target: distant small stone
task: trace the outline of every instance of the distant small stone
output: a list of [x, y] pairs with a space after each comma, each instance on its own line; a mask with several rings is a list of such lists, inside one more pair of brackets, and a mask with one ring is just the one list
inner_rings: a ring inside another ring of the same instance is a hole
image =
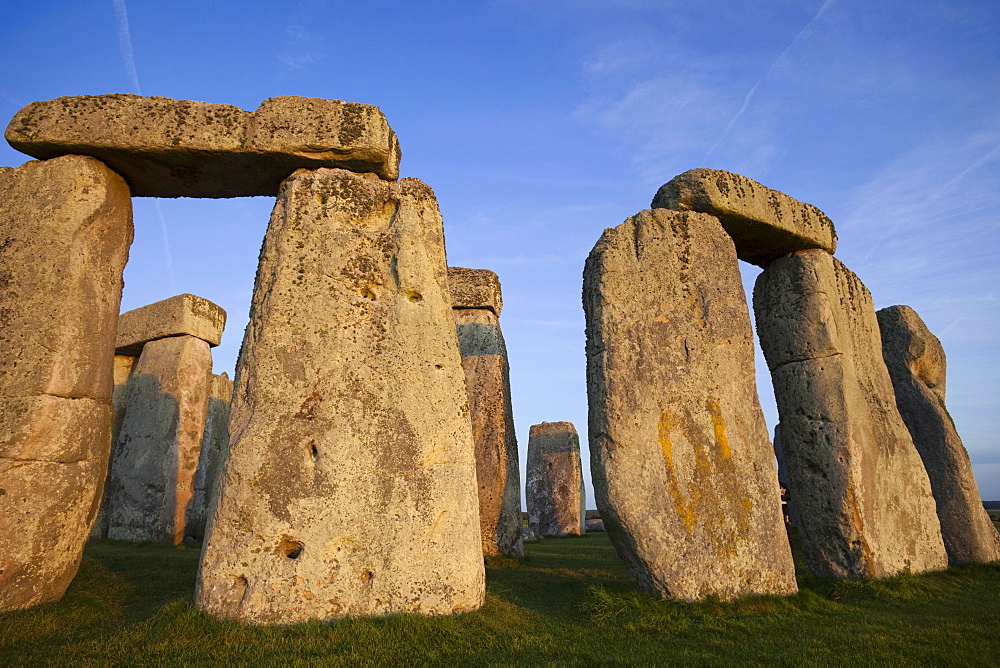
[[587, 532], [605, 532], [604, 521], [600, 519], [592, 519], [587, 521], [586, 519], [585, 526]]
[[530, 427], [526, 476], [526, 500], [530, 524], [543, 536], [581, 535], [584, 531], [585, 498], [581, 466], [579, 437], [572, 422], [544, 422]]

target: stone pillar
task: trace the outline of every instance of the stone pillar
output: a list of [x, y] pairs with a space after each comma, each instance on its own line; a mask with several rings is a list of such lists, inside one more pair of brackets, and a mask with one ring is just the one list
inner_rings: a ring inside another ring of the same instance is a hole
[[204, 540], [208, 512], [219, 471], [229, 446], [229, 425], [233, 383], [226, 373], [212, 376], [208, 407], [198, 463], [194, 481], [194, 493], [187, 513], [187, 526], [185, 538], [200, 541]]
[[774, 260], [758, 278], [753, 295], [758, 335], [772, 378], [781, 425], [781, 434], [805, 557], [815, 576], [823, 578], [886, 577], [905, 570], [916, 573], [946, 568], [947, 560], [927, 474], [895, 404], [893, 388], [881, 354], [881, 342], [871, 296], [858, 277], [824, 250], [805, 250]]
[[16, 169], [0, 168], [0, 358], [4, 366], [0, 378], [0, 554], [0, 613], [59, 599], [77, 572], [83, 548], [98, 509], [108, 456], [112, 411], [114, 337], [123, 284], [122, 275], [132, 237], [131, 195], [123, 179], [96, 160], [79, 156], [67, 156], [50, 160], [28, 162]]
[[209, 396], [212, 361], [210, 347], [220, 343], [226, 315], [221, 308], [209, 301], [193, 295], [183, 294], [121, 314], [116, 345], [118, 354], [139, 354], [125, 389], [125, 414], [109, 467], [107, 497], [108, 537], [112, 539], [176, 544], [183, 540], [188, 506], [194, 492], [194, 476], [199, 456]]
[[508, 358], [498, 319], [502, 306], [499, 278], [492, 271], [449, 267], [449, 285], [458, 339], [469, 397], [473, 436], [475, 445], [480, 521], [483, 555], [524, 556], [521, 533], [521, 507], [518, 453], [511, 403]]
[[917, 313], [909, 306], [891, 306], [876, 312], [882, 343], [882, 352], [895, 392], [896, 404], [925, 466], [935, 500], [942, 536], [950, 564], [986, 563], [1000, 560], [1000, 537], [983, 506], [969, 458], [945, 404], [946, 356], [940, 341], [927, 328]]
[[581, 467], [579, 438], [573, 424], [569, 422], [544, 422], [530, 427], [526, 473], [526, 496], [529, 524], [541, 536], [582, 535], [585, 531], [585, 494]]
[[[111, 455], [109, 462], [114, 460], [115, 449], [125, 414], [127, 380], [135, 363], [136, 357], [128, 355], [115, 355], [114, 362], [114, 384], [112, 396], [113, 414], [110, 443], [111, 447]], [[107, 539], [108, 529], [107, 501], [109, 497], [107, 493], [108, 486], [106, 475], [100, 507], [90, 534], [90, 539]]]
[[283, 183], [262, 248], [250, 318], [237, 367], [232, 408], [230, 450], [209, 523], [196, 592], [196, 607], [214, 615], [260, 624], [283, 624], [347, 616], [379, 616], [398, 613], [452, 614], [480, 608], [485, 594], [474, 454], [467, 395], [448, 294], [442, 223], [432, 189], [414, 178], [390, 183], [340, 169], [298, 170]]
[[756, 392], [752, 330], [733, 242], [717, 219], [704, 213], [648, 209], [605, 231], [588, 258], [584, 269], [584, 305], [587, 321], [587, 373], [592, 477], [598, 509], [613, 543], [643, 590], [665, 598], [696, 600], [711, 596], [730, 599], [749, 594], [789, 594], [797, 591], [792, 558], [782, 519], [775, 458]]

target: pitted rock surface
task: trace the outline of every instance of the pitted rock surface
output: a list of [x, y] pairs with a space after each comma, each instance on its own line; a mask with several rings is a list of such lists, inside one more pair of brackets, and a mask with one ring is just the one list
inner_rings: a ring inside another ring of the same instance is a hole
[[96, 516], [108, 460], [115, 331], [123, 284], [122, 275], [132, 237], [131, 197], [123, 179], [96, 160], [76, 155], [45, 161], [31, 161], [16, 169], [0, 169], [0, 353], [5, 369], [0, 379], [0, 548], [0, 611], [21, 609], [61, 598], [77, 571], [87, 537]]
[[147, 342], [168, 337], [188, 335], [204, 340], [214, 347], [220, 344], [227, 316], [223, 309], [209, 300], [190, 294], [182, 294], [120, 314], [116, 342], [116, 354], [121, 355], [139, 356]]
[[380, 110], [375, 106], [336, 100], [299, 97], [276, 97], [263, 101], [254, 113], [230, 105], [123, 94], [65, 97], [31, 103], [15, 114], [4, 135], [12, 147], [36, 158], [51, 158], [69, 153], [97, 157], [125, 178], [136, 197], [235, 197], [278, 194], [281, 181], [299, 168], [339, 167], [362, 173], [373, 172], [383, 179], [396, 180], [400, 156], [398, 140]]
[[899, 305], [882, 309], [876, 313], [882, 340], [882, 352], [895, 392], [896, 404], [925, 466], [936, 503], [943, 541], [951, 564], [985, 563], [1000, 560], [1000, 537], [983, 506], [969, 457], [945, 405], [946, 355], [939, 339], [931, 333], [917, 313], [911, 307]]
[[753, 293], [759, 340], [771, 373], [781, 426], [781, 445], [788, 465], [789, 483], [807, 564], [817, 577], [830, 579], [890, 576], [905, 570], [917, 573], [947, 568], [947, 560], [927, 473], [895, 404], [893, 388], [881, 354], [881, 341], [871, 296], [857, 276], [823, 250], [801, 251], [774, 261], [758, 278]]
[[511, 403], [507, 352], [497, 316], [490, 310], [479, 308], [454, 308], [453, 312], [469, 397], [472, 431], [475, 444], [481, 534], [484, 555], [524, 556], [521, 536], [521, 504], [518, 453]]
[[579, 437], [573, 424], [569, 422], [544, 422], [530, 426], [526, 474], [526, 502], [530, 525], [542, 536], [580, 535], [585, 533], [585, 496], [580, 457]]
[[211, 502], [214, 497], [213, 491], [229, 444], [229, 425], [233, 387], [233, 381], [229, 379], [227, 373], [212, 376], [207, 412], [198, 463], [194, 481], [194, 493], [188, 509], [185, 537], [200, 541], [204, 540], [207, 518]]
[[465, 381], [451, 312], [441, 216], [431, 188], [414, 178], [389, 183], [338, 170], [299, 171], [283, 183], [262, 248], [250, 317], [236, 374], [230, 430], [231, 444], [209, 524], [196, 593], [196, 605], [211, 614], [259, 624], [280, 624], [348, 616], [378, 616], [397, 613], [450, 614], [473, 610], [484, 603], [485, 583], [479, 521], [474, 450]]
[[165, 544], [178, 544], [183, 540], [188, 505], [191, 500], [209, 399], [212, 359], [208, 342], [187, 335], [160, 339], [146, 343], [127, 382], [125, 415], [109, 468], [108, 483], [108, 539], [140, 542], [149, 541]]
[[659, 189], [652, 202], [652, 208], [663, 208], [682, 211], [689, 210], [710, 214], [718, 218], [735, 243], [737, 255], [742, 260], [764, 267], [776, 258], [794, 251], [817, 248], [826, 250], [831, 254], [836, 250], [837, 238], [832, 221], [815, 206], [803, 203], [741, 175], [724, 171], [700, 168], [687, 171], [677, 176]]
[[500, 317], [503, 303], [500, 283], [498, 277], [494, 272], [484, 269], [473, 269], [458, 267], [448, 267], [448, 274], [449, 288], [453, 309], [489, 309], [495, 316]]
[[584, 305], [587, 321], [587, 371], [592, 480], [598, 509], [613, 543], [643, 590], [665, 597], [696, 601], [712, 595], [727, 600], [746, 594], [788, 594], [797, 591], [791, 554], [783, 525], [775, 461], [756, 391], [752, 331], [733, 243], [716, 218], [701, 213], [648, 209], [605, 231], [587, 259], [584, 272]]

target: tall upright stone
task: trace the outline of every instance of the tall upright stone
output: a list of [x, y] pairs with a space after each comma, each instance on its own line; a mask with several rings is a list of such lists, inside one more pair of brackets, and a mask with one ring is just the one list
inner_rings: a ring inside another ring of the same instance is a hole
[[897, 305], [881, 309], [876, 313], [882, 341], [882, 352], [895, 392], [896, 404], [925, 466], [936, 503], [942, 536], [950, 564], [983, 563], [1000, 560], [1000, 537], [983, 506], [969, 457], [945, 405], [946, 355], [939, 339], [931, 333], [917, 313], [908, 306]]
[[124, 180], [95, 159], [68, 155], [58, 159], [28, 162], [16, 169], [0, 168], [0, 389], [0, 603], [0, 611], [17, 610], [60, 598], [78, 570], [83, 548], [98, 509], [108, 457], [112, 411], [114, 337], [123, 284], [122, 275], [132, 237], [131, 198]]
[[182, 335], [153, 340], [145, 344], [127, 383], [125, 416], [108, 474], [108, 539], [140, 542], [149, 541], [167, 545], [180, 543], [184, 537], [187, 507], [194, 493], [194, 475], [197, 467], [209, 396], [212, 359], [208, 342], [193, 336]]
[[748, 594], [788, 594], [797, 591], [791, 554], [783, 525], [775, 460], [756, 392], [752, 332], [733, 242], [717, 219], [705, 214], [654, 209], [640, 212], [614, 228], [606, 230], [588, 257], [584, 271], [584, 306], [587, 324], [587, 374], [592, 477], [598, 509], [616, 549], [643, 590], [667, 598], [698, 600], [712, 595], [726, 600]]
[[[120, 355], [116, 354], [114, 360], [114, 383], [112, 395], [113, 416], [110, 441], [111, 445], [111, 452], [109, 463], [114, 460], [116, 446], [124, 419], [127, 395], [127, 382], [135, 363], [136, 357], [129, 355]], [[108, 484], [106, 476], [104, 484], [101, 503], [90, 534], [90, 539], [106, 539], [108, 534]]]
[[202, 554], [195, 605], [211, 614], [261, 624], [398, 613], [453, 614], [481, 607], [485, 592], [476, 485], [475, 460], [465, 381], [449, 302], [442, 222], [432, 190], [414, 178], [391, 183], [341, 170], [298, 171], [284, 182], [262, 248], [250, 318], [237, 368], [230, 426], [231, 443]]
[[201, 542], [204, 538], [208, 513], [216, 482], [229, 445], [229, 425], [233, 387], [233, 381], [229, 379], [228, 374], [224, 373], [220, 375], [213, 375], [211, 381], [208, 406], [197, 468], [195, 475], [193, 495], [188, 508], [185, 537]]
[[757, 279], [753, 297], [758, 336], [771, 373], [781, 426], [781, 438], [807, 564], [818, 578], [886, 577], [905, 570], [916, 573], [946, 568], [947, 560], [927, 473], [895, 404], [893, 388], [881, 354], [881, 342], [871, 296], [858, 277], [824, 250], [801, 251], [775, 260]]
[[526, 501], [529, 524], [540, 536], [582, 535], [585, 531], [585, 493], [581, 467], [579, 438], [573, 424], [569, 422], [544, 422], [531, 426], [529, 433], [528, 456], [526, 471]]
[[470, 410], [475, 448], [482, 547], [485, 555], [523, 556], [523, 541], [521, 535], [521, 504], [518, 453], [512, 410], [507, 353], [498, 318], [503, 306], [498, 276], [490, 270], [449, 267], [448, 278], [456, 329], [469, 396]]

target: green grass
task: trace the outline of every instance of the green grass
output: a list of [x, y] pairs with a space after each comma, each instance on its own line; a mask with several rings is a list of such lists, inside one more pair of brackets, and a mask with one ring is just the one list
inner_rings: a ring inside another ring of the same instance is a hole
[[752, 597], [728, 604], [712, 601], [695, 604], [656, 600], [638, 591], [604, 534], [551, 539], [529, 544], [527, 559], [487, 559], [488, 598], [482, 611], [456, 617], [430, 618], [411, 616], [259, 628], [215, 620], [193, 608], [192, 596], [198, 559], [198, 547], [162, 547], [105, 541], [89, 545], [79, 574], [62, 601], [0, 616], [0, 665], [71, 664], [130, 665], [210, 663], [297, 664], [559, 664], [582, 665], [683, 663], [996, 665], [1000, 656], [1000, 564], [973, 566], [919, 576], [906, 574], [884, 581], [823, 583], [800, 573], [801, 593], [790, 597]]

